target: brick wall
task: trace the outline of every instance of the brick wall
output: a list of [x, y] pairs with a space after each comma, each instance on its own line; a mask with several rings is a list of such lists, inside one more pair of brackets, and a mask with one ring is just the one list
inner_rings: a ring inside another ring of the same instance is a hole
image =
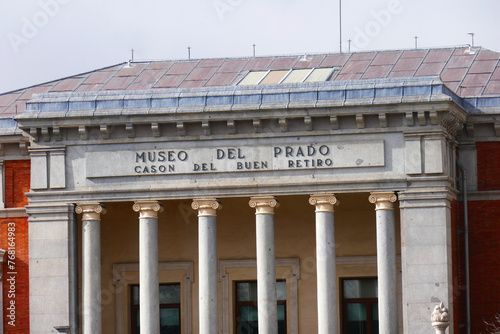
[[[28, 223], [27, 218], [5, 218], [0, 220], [0, 248], [8, 251], [4, 259], [3, 272], [4, 324], [5, 334], [25, 334], [29, 333], [29, 276], [28, 265], [29, 261], [28, 246], [29, 241], [28, 232]], [[25, 194], [29, 190], [30, 176], [30, 161], [26, 160], [21, 160], [17, 161], [5, 161], [5, 204], [6, 208], [23, 207], [28, 203]], [[7, 308], [14, 309], [11, 305], [13, 300], [16, 309], [12, 311]], [[9, 315], [15, 313], [15, 318]]]
[[500, 142], [476, 142], [477, 156], [478, 184], [478, 191], [500, 190]]
[[469, 202], [469, 240], [471, 301], [471, 333], [487, 333], [484, 321], [492, 321], [495, 315], [500, 313], [500, 201], [480, 201], [476, 202]]

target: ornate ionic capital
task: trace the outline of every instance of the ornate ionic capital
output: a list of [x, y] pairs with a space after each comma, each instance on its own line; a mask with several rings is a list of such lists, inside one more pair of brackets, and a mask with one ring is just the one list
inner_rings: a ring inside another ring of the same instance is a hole
[[314, 194], [316, 195], [311, 195], [309, 201], [310, 204], [315, 206], [316, 208], [315, 212], [334, 212], [334, 206], [336, 206], [340, 204], [340, 203], [337, 199], [334, 194]]
[[209, 198], [205, 199], [193, 199], [191, 206], [194, 210], [198, 210], [198, 217], [209, 216], [216, 216], [216, 210], [218, 210], [222, 209], [222, 204], [219, 202], [214, 198]]
[[139, 212], [140, 215], [139, 218], [158, 218], [158, 212], [163, 212], [164, 209], [162, 205], [157, 201], [136, 201], [133, 206], [133, 210], [136, 212]]
[[251, 197], [250, 201], [249, 202], [249, 206], [256, 209], [256, 215], [259, 214], [274, 214], [274, 208], [280, 207], [279, 206], [279, 202], [272, 196], [269, 196], [265, 197]]
[[396, 202], [397, 198], [396, 194], [393, 192], [373, 192], [369, 197], [369, 201], [375, 204], [376, 205], [375, 210], [394, 210], [394, 204], [392, 203]]
[[82, 214], [82, 220], [85, 221], [99, 221], [101, 220], [100, 215], [106, 213], [106, 208], [102, 205], [99, 203], [78, 203], [74, 211], [78, 214]]

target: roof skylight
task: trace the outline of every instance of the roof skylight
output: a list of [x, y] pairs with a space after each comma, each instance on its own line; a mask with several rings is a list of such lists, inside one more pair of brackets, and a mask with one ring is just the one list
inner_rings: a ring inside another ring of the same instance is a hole
[[280, 84], [310, 82], [319, 82], [326, 81], [330, 78], [332, 74], [337, 68], [311, 68], [307, 69], [274, 70], [256, 71], [250, 71], [238, 84], [239, 86], [248, 85]]

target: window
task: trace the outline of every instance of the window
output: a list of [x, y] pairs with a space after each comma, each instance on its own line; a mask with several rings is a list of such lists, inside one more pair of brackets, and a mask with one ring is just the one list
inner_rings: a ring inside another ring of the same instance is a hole
[[378, 290], [376, 278], [360, 278], [356, 279], [342, 279], [342, 334], [378, 334]]
[[[258, 333], [258, 322], [257, 299], [257, 281], [244, 281], [242, 282], [235, 282], [236, 300], [236, 308], [235, 312], [236, 318], [236, 334], [254, 334]], [[277, 297], [278, 334], [286, 334], [286, 281], [277, 281], [276, 285]]]
[[338, 72], [338, 68], [310, 68], [308, 69], [273, 70], [259, 71], [250, 71], [238, 84], [239, 86], [252, 85], [280, 84], [310, 82], [320, 82], [327, 81], [331, 78], [334, 71]]
[[[181, 296], [181, 288], [180, 283], [173, 283], [169, 284], [160, 284], [159, 290], [160, 308], [160, 334], [181, 334], [181, 310], [180, 306]], [[139, 289], [139, 285], [131, 285], [132, 308], [131, 306], [132, 313], [131, 315], [132, 325], [132, 334], [140, 334]]]

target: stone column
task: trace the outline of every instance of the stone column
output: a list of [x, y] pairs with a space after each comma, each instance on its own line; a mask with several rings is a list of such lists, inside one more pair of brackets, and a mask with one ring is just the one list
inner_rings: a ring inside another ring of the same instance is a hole
[[336, 278], [335, 244], [334, 231], [334, 206], [339, 204], [336, 197], [332, 194], [319, 194], [310, 196], [309, 202], [316, 207], [316, 251], [317, 273], [317, 296], [318, 318], [318, 334], [328, 334], [337, 333], [338, 329], [338, 320]]
[[256, 238], [257, 260], [257, 283], [258, 305], [258, 328], [260, 334], [277, 334], [277, 311], [276, 288], [275, 248], [274, 243], [274, 210], [279, 204], [273, 196], [267, 197], [251, 197], [249, 206], [256, 209]]
[[198, 242], [199, 256], [199, 334], [219, 334], [218, 289], [217, 250], [217, 239], [216, 210], [222, 208], [221, 204], [215, 199], [193, 199], [192, 208], [198, 211], [198, 218], [199, 222], [198, 231], [199, 238]]
[[102, 330], [101, 301], [101, 254], [100, 215], [106, 213], [105, 207], [98, 203], [81, 203], [76, 206], [75, 210], [77, 214], [82, 214], [82, 295], [83, 299], [82, 330], [83, 334], [100, 334]]
[[163, 211], [163, 207], [156, 201], [136, 201], [133, 206], [133, 210], [139, 213], [139, 281], [140, 285], [139, 289], [140, 295], [140, 325], [141, 333], [156, 334], [160, 333], [159, 293], [158, 245], [158, 212]]
[[398, 334], [398, 308], [397, 285], [396, 258], [395, 229], [394, 202], [398, 199], [394, 192], [376, 192], [370, 194], [369, 201], [375, 204], [376, 216], [377, 261], [378, 287], [379, 333], [390, 334]]

